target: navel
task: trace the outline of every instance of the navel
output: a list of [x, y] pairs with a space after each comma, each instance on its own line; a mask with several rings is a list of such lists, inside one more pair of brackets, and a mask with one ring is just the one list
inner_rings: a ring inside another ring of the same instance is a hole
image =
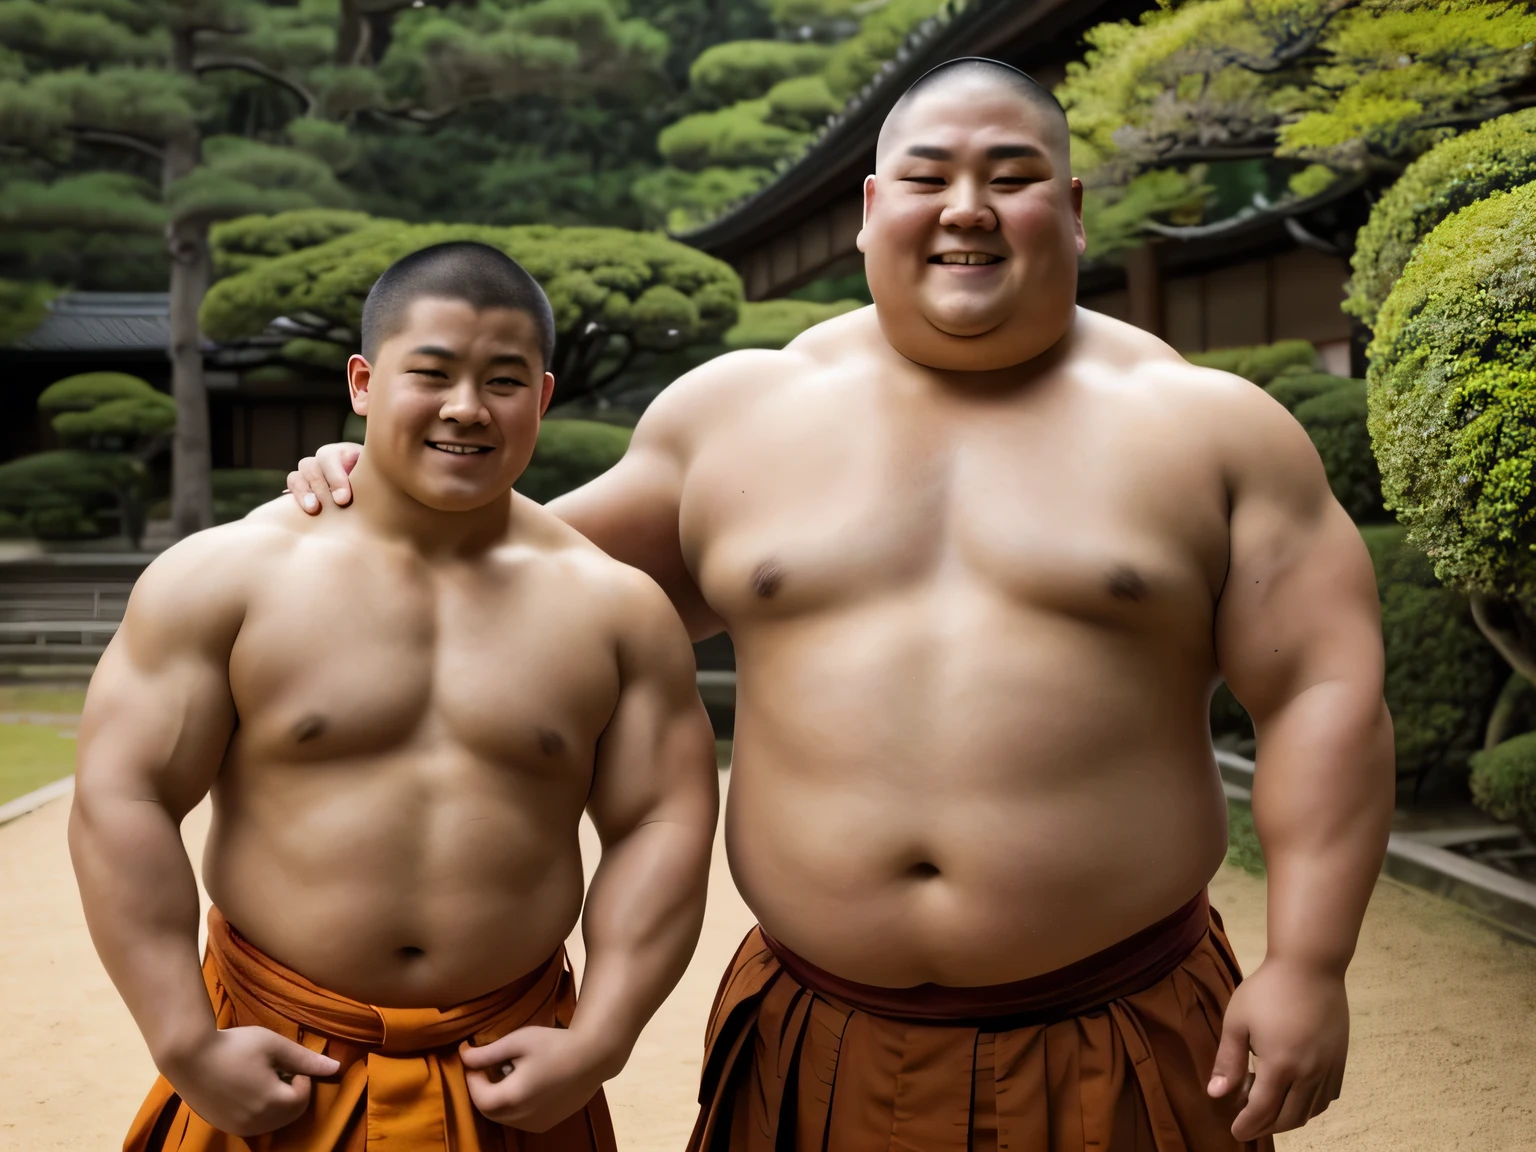
[[1116, 599], [1132, 602], [1139, 602], [1145, 597], [1147, 590], [1146, 583], [1136, 570], [1126, 565], [1121, 565], [1112, 570], [1107, 579], [1107, 586], [1111, 595]]
[[303, 743], [317, 738], [325, 732], [328, 726], [325, 717], [317, 713], [309, 713], [300, 718], [293, 726], [292, 733], [296, 742]]
[[910, 866], [907, 871], [908, 875], [916, 879], [930, 879], [938, 876], [941, 872], [936, 865], [928, 861], [920, 861]]
[[770, 598], [777, 592], [783, 581], [783, 570], [775, 560], [767, 560], [757, 566], [752, 575], [752, 583], [754, 590], [759, 597]]

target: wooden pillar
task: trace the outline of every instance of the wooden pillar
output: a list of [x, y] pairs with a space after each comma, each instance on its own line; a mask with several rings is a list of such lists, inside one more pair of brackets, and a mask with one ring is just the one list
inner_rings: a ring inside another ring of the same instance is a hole
[[1126, 262], [1128, 298], [1128, 316], [1130, 323], [1160, 338], [1164, 335], [1162, 288], [1158, 265], [1156, 244], [1145, 242], [1128, 252]]

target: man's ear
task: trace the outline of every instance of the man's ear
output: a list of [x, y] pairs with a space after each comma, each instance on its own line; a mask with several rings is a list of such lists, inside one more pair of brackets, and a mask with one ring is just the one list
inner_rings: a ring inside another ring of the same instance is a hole
[[539, 412], [541, 420], [549, 406], [552, 399], [555, 382], [553, 374], [546, 371], [542, 380]]
[[1070, 195], [1074, 218], [1074, 228], [1077, 254], [1081, 255], [1086, 251], [1086, 236], [1082, 220], [1082, 209], [1084, 189], [1082, 182], [1079, 178], [1073, 177], [1071, 181]]
[[867, 175], [863, 185], [863, 200], [861, 226], [859, 234], [856, 238], [856, 247], [861, 252], [865, 251], [863, 234], [868, 225], [869, 217], [876, 190], [876, 177], [872, 175]]
[[368, 413], [369, 387], [371, 382], [371, 366], [363, 356], [354, 353], [349, 359], [347, 366], [348, 386], [354, 413], [366, 417]]

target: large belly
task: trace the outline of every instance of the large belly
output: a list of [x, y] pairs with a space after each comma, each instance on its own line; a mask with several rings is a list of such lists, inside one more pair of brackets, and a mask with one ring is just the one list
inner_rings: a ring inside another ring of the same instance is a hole
[[1129, 631], [973, 599], [965, 611], [937, 594], [790, 622], [737, 637], [739, 693], [726, 840], [736, 883], [769, 934], [817, 965], [851, 980], [896, 988], [926, 981], [966, 986], [1007, 982], [1054, 969], [1124, 938], [1180, 906], [1208, 881], [1225, 854], [1225, 804], [1211, 753], [1206, 707], [1211, 665]]
[[580, 912], [583, 878], [577, 834], [581, 800], [565, 784], [482, 762], [461, 749], [415, 749], [389, 756], [296, 765], [246, 762], [234, 754], [221, 773], [204, 867], [207, 890], [231, 923], [258, 947], [324, 988], [381, 1006], [445, 1006], [463, 1002], [507, 984], [548, 958], [567, 936]]

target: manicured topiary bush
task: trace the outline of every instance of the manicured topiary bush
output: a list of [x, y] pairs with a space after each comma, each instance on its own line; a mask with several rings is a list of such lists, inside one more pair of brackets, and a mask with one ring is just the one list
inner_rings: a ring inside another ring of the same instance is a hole
[[[1346, 378], [1318, 372], [1302, 371], [1288, 371], [1274, 378], [1265, 386], [1265, 390], [1293, 414], [1299, 404], [1325, 394], [1347, 382]], [[1362, 424], [1365, 415], [1362, 410]]]
[[[1318, 394], [1297, 404], [1293, 411], [1294, 416], [1307, 432], [1322, 459], [1334, 496], [1358, 525], [1385, 519], [1378, 465], [1372, 451], [1367, 423], [1367, 389], [1364, 380], [1344, 380]], [[1282, 376], [1271, 388], [1279, 387], [1286, 378]]]
[[1496, 818], [1514, 823], [1536, 841], [1536, 731], [1518, 736], [1472, 756], [1470, 784], [1473, 797], [1478, 806]]
[[0, 465], [0, 509], [25, 523], [29, 532], [41, 539], [62, 540], [101, 538], [118, 531], [136, 540], [143, 530], [143, 501], [147, 470], [141, 461], [125, 453], [62, 450], [32, 454]]
[[1278, 377], [1294, 373], [1315, 374], [1318, 370], [1318, 356], [1314, 347], [1305, 340], [1288, 340], [1265, 345], [1220, 349], [1191, 354], [1186, 357], [1191, 363], [1233, 373], [1261, 386], [1267, 386]]
[[857, 300], [845, 300], [822, 304], [805, 300], [780, 299], [768, 301], [742, 304], [738, 323], [725, 333], [722, 341], [728, 349], [760, 348], [781, 349], [802, 332], [814, 325], [863, 306]]
[[1465, 596], [1437, 581], [1430, 560], [1407, 542], [1407, 533], [1401, 526], [1381, 525], [1361, 528], [1375, 568], [1380, 595], [1386, 660], [1385, 695], [1393, 719], [1398, 776], [1418, 793], [1437, 771], [1443, 772], [1438, 784], [1455, 788], [1472, 752], [1481, 747], [1488, 717], [1509, 671], [1497, 653], [1489, 646], [1472, 621]]
[[1472, 593], [1508, 599], [1529, 608], [1536, 592], [1536, 187], [1535, 183], [1482, 199], [1444, 220], [1423, 240], [1378, 314], [1375, 336], [1369, 350], [1369, 429], [1380, 465], [1385, 502], [1408, 527], [1410, 542], [1433, 558], [1435, 573], [1446, 583]]
[[1344, 309], [1374, 328], [1379, 312], [1421, 240], [1449, 215], [1498, 191], [1507, 191], [1536, 179], [1536, 109], [1527, 109], [1491, 120], [1476, 129], [1443, 141], [1410, 165], [1381, 198], [1358, 235], [1352, 259], [1353, 275]]
[[517, 491], [540, 503], [545, 503], [597, 477], [617, 463], [627, 449], [631, 435], [631, 429], [595, 421], [552, 418], [543, 423], [536, 448], [529, 466], [515, 486]]

